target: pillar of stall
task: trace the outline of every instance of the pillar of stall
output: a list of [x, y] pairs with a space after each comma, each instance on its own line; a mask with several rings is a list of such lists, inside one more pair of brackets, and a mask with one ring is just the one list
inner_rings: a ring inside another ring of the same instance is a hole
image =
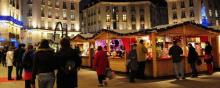
[[153, 65], [153, 77], [157, 77], [157, 61], [156, 48], [156, 34], [154, 31], [152, 34], [152, 51]]

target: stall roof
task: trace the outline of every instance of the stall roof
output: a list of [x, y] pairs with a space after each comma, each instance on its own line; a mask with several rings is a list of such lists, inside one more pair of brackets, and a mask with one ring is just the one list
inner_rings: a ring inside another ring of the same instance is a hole
[[183, 30], [175, 29], [177, 30], [173, 30], [171, 29], [182, 27], [188, 25], [190, 25], [194, 27], [197, 27], [199, 31], [200, 30], [202, 30], [201, 32], [194, 32], [197, 31], [197, 30], [190, 30], [192, 31], [190, 32], [195, 31], [192, 33], [191, 33], [187, 31], [188, 34], [192, 34], [194, 33], [195, 34], [201, 33], [206, 34], [208, 33], [213, 34], [219, 34], [220, 32], [220, 30], [214, 29], [216, 28], [211, 28], [200, 25], [202, 24], [197, 24], [193, 22], [187, 21], [189, 22], [185, 22], [177, 24], [169, 25], [165, 25], [157, 26], [151, 29], [139, 30], [140, 31], [134, 30], [110, 30], [104, 29], [100, 30], [94, 34], [79, 34], [73, 38], [71, 39], [73, 40], [77, 39], [75, 38], [86, 40], [96, 38], [98, 36], [103, 35], [103, 33], [109, 33], [111, 35], [125, 36], [140, 35], [144, 35], [149, 34], [156, 31], [157, 33], [162, 34], [164, 33], [162, 32], [168, 31], [173, 32], [174, 35], [175, 33], [175, 31], [179, 33], [182, 33], [183, 35]]

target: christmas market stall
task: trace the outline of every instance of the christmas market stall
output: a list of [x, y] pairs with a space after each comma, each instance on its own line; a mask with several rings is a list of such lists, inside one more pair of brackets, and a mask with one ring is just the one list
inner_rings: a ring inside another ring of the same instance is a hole
[[[203, 63], [196, 68], [201, 72], [204, 71], [206, 71], [206, 65], [203, 59], [204, 58], [204, 54], [205, 42], [208, 41], [210, 42], [213, 47], [214, 62], [214, 66], [217, 67], [219, 67], [219, 56], [218, 52], [219, 52], [217, 47], [219, 47], [217, 41], [218, 36], [217, 38], [218, 32], [213, 29], [212, 29], [202, 26], [201, 25], [189, 22], [185, 22], [185, 23], [178, 24], [165, 26], [163, 27], [155, 27], [155, 33], [154, 31], [151, 35], [153, 36], [152, 42], [153, 52], [153, 70], [153, 74], [151, 74], [155, 77], [159, 77], [164, 76], [174, 75], [172, 60], [170, 56], [168, 55], [169, 49], [172, 45], [173, 40], [174, 41], [178, 41], [178, 45], [182, 48], [184, 52], [182, 57], [184, 58], [182, 62], [184, 63], [185, 74], [186, 73], [190, 73], [191, 71], [190, 67], [187, 61], [188, 51], [188, 49], [187, 44], [191, 43], [195, 48], [199, 56]], [[166, 69], [164, 68], [165, 66], [166, 68]]]
[[107, 52], [110, 63], [110, 66], [112, 70], [122, 72], [126, 72], [127, 70], [126, 66], [127, 62], [127, 56], [129, 52], [131, 49], [131, 45], [135, 44], [141, 39], [143, 39], [148, 42], [146, 42], [146, 46], [150, 47], [150, 40], [148, 35], [147, 34], [146, 36], [144, 31], [126, 30], [107, 30], [103, 29], [95, 34], [95, 35], [92, 39], [95, 43], [95, 48], [99, 47], [97, 46], [102, 46], [106, 52]]
[[78, 35], [73, 38], [72, 38], [71, 42], [71, 46], [74, 48], [79, 48], [80, 52], [81, 50], [82, 62], [82, 66], [91, 67], [92, 65], [92, 61], [91, 61], [92, 59], [90, 58], [93, 58], [94, 52], [94, 46], [92, 46], [92, 43], [90, 39], [92, 36], [93, 38], [93, 34], [78, 34]]

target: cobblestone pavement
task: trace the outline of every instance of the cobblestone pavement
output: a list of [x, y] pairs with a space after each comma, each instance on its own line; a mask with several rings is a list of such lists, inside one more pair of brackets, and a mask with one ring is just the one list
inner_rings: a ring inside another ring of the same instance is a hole
[[[124, 76], [118, 76], [114, 79], [113, 80], [109, 80], [109, 84], [107, 88], [220, 88], [220, 72], [215, 72], [214, 74], [210, 76], [208, 75], [203, 75], [198, 78], [193, 78], [187, 77], [187, 79], [185, 80], [179, 80], [177, 81], [173, 79], [153, 79], [141, 80], [137, 80], [136, 83], [128, 83], [126, 77]], [[79, 72], [79, 88], [98, 88], [97, 85], [97, 77], [95, 72], [85, 69], [81, 69]], [[7, 68], [2, 68], [4, 67], [0, 66], [0, 88], [24, 88], [24, 81], [15, 81], [17, 80], [11, 81], [7, 81]], [[13, 72], [13, 76], [15, 77], [15, 69]]]

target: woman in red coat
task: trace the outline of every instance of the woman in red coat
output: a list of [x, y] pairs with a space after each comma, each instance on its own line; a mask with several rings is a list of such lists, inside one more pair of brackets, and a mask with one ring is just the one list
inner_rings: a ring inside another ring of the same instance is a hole
[[[109, 69], [109, 63], [107, 55], [105, 51], [103, 51], [101, 46], [99, 46], [98, 49], [98, 51], [95, 55], [94, 62], [93, 66], [97, 73], [98, 77], [99, 85], [97, 86], [104, 86], [105, 85], [106, 87], [107, 83], [105, 79], [107, 78], [106, 77], [106, 70]], [[104, 80], [104, 85], [103, 83]]]

